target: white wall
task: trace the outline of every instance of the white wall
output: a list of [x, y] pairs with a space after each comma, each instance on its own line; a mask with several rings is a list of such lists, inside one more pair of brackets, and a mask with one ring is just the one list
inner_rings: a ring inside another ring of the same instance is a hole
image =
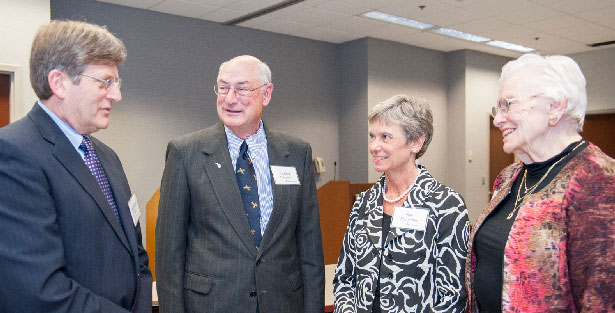
[[[466, 121], [465, 130], [465, 190], [464, 197], [469, 213], [470, 220], [473, 221], [487, 204], [489, 199], [489, 190], [493, 183], [489, 181], [489, 128], [491, 108], [497, 100], [499, 89], [499, 79], [501, 68], [510, 58], [496, 56], [474, 51], [466, 51], [465, 82], [465, 117]], [[472, 155], [471, 163], [469, 159], [470, 151]], [[494, 147], [494, 149], [501, 149], [501, 147]]]
[[21, 94], [16, 97], [20, 103], [15, 103], [14, 107], [15, 111], [10, 113], [12, 117], [11, 121], [21, 118], [28, 112], [37, 99], [35, 94], [31, 87], [29, 76], [29, 63], [30, 49], [33, 37], [38, 27], [50, 21], [50, 0], [0, 0], [0, 29], [3, 29], [0, 33], [0, 71], [7, 71], [7, 69], [16, 67], [21, 69]]
[[[434, 118], [434, 135], [426, 153], [417, 162], [425, 166], [438, 181], [448, 184], [447, 158], [447, 104], [446, 81], [446, 57], [443, 52], [406, 45], [394, 42], [370, 38], [368, 48], [368, 109], [396, 94], [406, 94], [410, 96], [425, 98], [429, 104]], [[375, 182], [382, 174], [375, 171], [373, 163], [367, 148], [367, 133], [363, 134], [359, 133], [355, 136], [364, 136], [364, 153], [368, 155], [368, 182]], [[363, 121], [356, 122], [368, 124], [367, 116], [363, 116]]]
[[580, 66], [586, 78], [587, 84], [588, 104], [587, 113], [615, 112], [615, 85], [614, 81], [615, 69], [615, 47], [610, 48], [605, 48], [594, 51], [570, 55]]

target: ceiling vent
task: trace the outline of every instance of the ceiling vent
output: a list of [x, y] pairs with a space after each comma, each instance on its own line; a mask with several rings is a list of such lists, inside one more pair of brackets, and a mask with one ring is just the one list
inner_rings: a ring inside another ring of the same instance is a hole
[[588, 44], [588, 46], [593, 47], [599, 47], [611, 45], [615, 45], [615, 40], [610, 40], [612, 41], [597, 42], [599, 43]]

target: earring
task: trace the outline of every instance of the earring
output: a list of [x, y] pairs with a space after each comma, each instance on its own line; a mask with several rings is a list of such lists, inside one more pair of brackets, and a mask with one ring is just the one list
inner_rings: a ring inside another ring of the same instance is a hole
[[552, 123], [556, 121], [557, 120], [557, 116], [556, 114], [552, 114], [551, 116], [550, 114], [549, 121], [549, 122], [553, 122]]

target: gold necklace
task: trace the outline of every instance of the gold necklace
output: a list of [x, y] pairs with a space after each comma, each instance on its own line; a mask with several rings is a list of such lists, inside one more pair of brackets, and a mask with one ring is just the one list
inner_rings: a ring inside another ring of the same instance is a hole
[[[527, 171], [527, 167], [524, 171], [523, 177], [518, 189], [514, 206], [514, 208], [511, 212], [507, 217], [507, 220], [510, 220], [514, 215], [517, 210], [521, 205], [525, 197], [533, 193], [535, 190], [543, 181], [548, 175], [553, 168], [559, 163], [567, 157], [580, 146], [584, 143], [584, 139], [574, 147], [571, 151], [551, 165], [548, 169], [546, 173], [541, 177], [539, 181], [528, 189], [526, 184], [527, 180], [526, 177]], [[524, 195], [522, 196], [520, 195], [522, 185], [524, 189]]]

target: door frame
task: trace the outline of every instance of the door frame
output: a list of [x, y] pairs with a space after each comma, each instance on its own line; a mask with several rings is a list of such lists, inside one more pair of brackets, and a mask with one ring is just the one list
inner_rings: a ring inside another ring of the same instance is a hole
[[5, 74], [10, 76], [10, 82], [9, 111], [10, 120], [8, 121], [11, 123], [18, 119], [17, 108], [23, 108], [23, 98], [22, 100], [23, 91], [22, 80], [23, 82], [22, 69], [20, 66], [5, 64], [0, 63], [0, 73]]

